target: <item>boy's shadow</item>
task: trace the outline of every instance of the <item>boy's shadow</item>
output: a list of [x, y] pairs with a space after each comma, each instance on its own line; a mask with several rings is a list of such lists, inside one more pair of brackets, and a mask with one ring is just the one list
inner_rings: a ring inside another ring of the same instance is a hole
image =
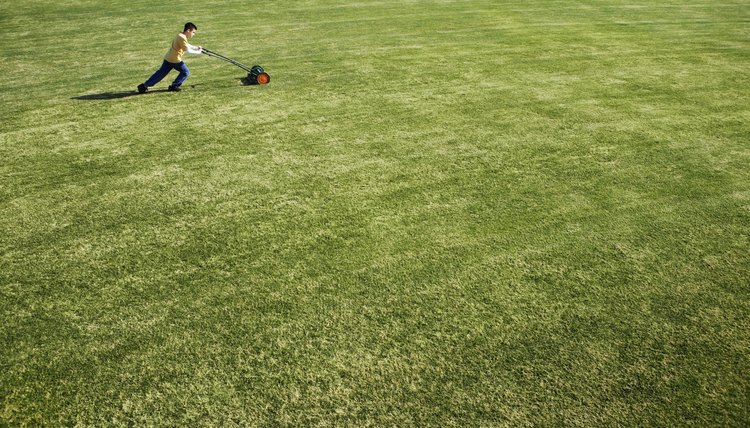
[[136, 91], [108, 92], [101, 93], [95, 94], [84, 95], [73, 97], [71, 99], [84, 100], [105, 100], [118, 99], [125, 98], [133, 96], [146, 95], [154, 93], [167, 92], [167, 89], [159, 89], [155, 90], [150, 90], [142, 95]]

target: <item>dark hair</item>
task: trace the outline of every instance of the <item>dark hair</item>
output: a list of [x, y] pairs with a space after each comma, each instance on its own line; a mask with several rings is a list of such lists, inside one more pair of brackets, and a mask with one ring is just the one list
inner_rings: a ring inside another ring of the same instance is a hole
[[192, 29], [197, 30], [197, 26], [191, 22], [189, 22], [185, 24], [184, 29], [183, 31], [187, 31]]

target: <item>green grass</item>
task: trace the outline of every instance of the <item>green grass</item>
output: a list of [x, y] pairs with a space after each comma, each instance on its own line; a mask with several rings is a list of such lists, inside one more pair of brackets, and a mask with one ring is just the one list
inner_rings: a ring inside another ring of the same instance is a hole
[[[160, 4], [141, 0], [1, 2], [0, 151], [0, 426], [165, 426], [750, 426], [750, 39], [747, 1], [563, 1], [433, 0], [293, 1], [270, 4], [223, 0]], [[269, 86], [241, 86], [242, 69], [205, 56], [187, 56], [192, 73], [182, 93], [129, 94], [157, 68], [172, 36], [189, 19], [200, 27], [194, 42], [250, 65], [262, 64], [273, 78]]]

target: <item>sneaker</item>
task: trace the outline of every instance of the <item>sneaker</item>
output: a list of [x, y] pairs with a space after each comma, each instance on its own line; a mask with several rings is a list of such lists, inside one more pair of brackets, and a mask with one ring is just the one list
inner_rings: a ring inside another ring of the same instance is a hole
[[173, 92], [177, 92], [181, 91], [181, 88], [179, 86], [175, 86], [171, 85], [168, 87], [168, 91]]
[[146, 88], [145, 84], [139, 84], [137, 88], [138, 92], [138, 93], [142, 94], [146, 92], [147, 90], [147, 86]]

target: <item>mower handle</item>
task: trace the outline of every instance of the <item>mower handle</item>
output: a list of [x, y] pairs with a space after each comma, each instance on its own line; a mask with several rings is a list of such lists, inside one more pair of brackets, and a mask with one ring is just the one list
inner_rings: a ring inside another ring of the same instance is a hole
[[248, 72], [252, 71], [252, 69], [236, 61], [215, 52], [208, 49], [204, 47], [201, 51], [209, 56], [215, 57], [231, 63], [239, 67]]

